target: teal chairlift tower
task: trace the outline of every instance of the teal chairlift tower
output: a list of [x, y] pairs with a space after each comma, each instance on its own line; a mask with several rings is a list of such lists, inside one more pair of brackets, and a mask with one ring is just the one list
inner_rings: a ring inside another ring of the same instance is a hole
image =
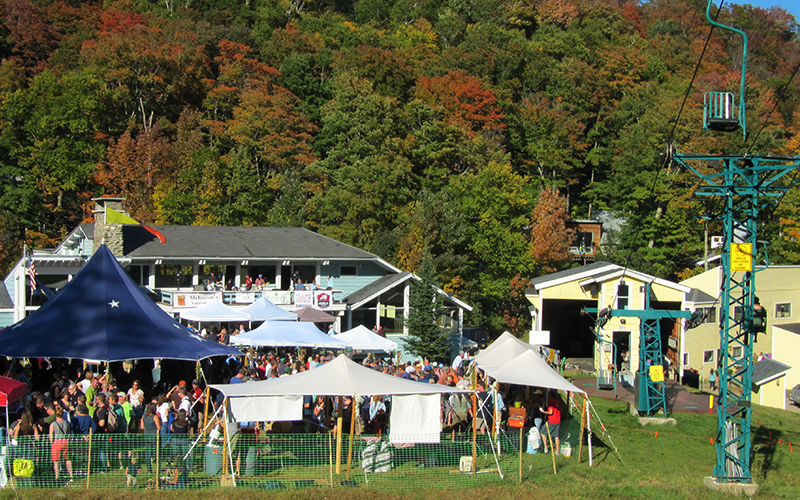
[[[716, 465], [712, 477], [718, 483], [751, 484], [751, 391], [753, 364], [753, 345], [757, 334], [766, 330], [764, 310], [756, 307], [756, 292], [757, 218], [760, 211], [777, 201], [791, 186], [788, 174], [800, 165], [800, 157], [757, 156], [748, 153], [727, 155], [684, 154], [674, 153], [673, 160], [693, 172], [700, 180], [694, 194], [698, 197], [711, 197], [721, 201], [724, 206], [719, 213], [705, 218], [721, 221], [723, 226], [722, 279], [720, 294], [720, 332], [719, 389], [717, 407]], [[709, 0], [706, 15], [711, 24], [742, 36], [743, 43], [742, 73], [738, 108], [733, 94], [726, 92], [710, 92], [705, 95], [704, 130], [727, 132], [741, 130], [746, 141], [745, 86], [747, 47], [747, 37], [743, 31], [712, 21], [710, 12], [713, 0]], [[738, 358], [731, 356], [733, 347], [741, 347], [742, 356]]]
[[651, 285], [647, 283], [644, 290], [645, 306], [644, 310], [618, 309], [605, 308], [599, 311], [595, 308], [585, 308], [586, 313], [597, 313], [595, 329], [596, 338], [599, 343], [603, 342], [600, 332], [603, 325], [612, 317], [621, 317], [638, 318], [640, 322], [639, 347], [639, 361], [635, 376], [635, 405], [638, 412], [641, 416], [652, 417], [658, 416], [667, 417], [664, 364], [664, 360], [660, 322], [664, 319], [678, 320], [683, 319], [690, 319], [691, 315], [688, 311], [666, 310], [657, 310], [651, 309]]

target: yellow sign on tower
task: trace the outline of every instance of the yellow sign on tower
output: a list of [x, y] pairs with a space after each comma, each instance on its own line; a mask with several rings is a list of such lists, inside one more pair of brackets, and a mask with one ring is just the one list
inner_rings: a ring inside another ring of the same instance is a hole
[[749, 272], [753, 270], [752, 265], [752, 243], [731, 243], [731, 253], [730, 264], [732, 272], [742, 271], [743, 272]]

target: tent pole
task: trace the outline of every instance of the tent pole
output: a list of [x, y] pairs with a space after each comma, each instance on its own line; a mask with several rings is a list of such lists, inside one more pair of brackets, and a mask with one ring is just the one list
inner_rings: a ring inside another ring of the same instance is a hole
[[333, 463], [333, 445], [332, 441], [333, 435], [331, 432], [326, 432], [329, 437], [328, 441], [329, 447], [329, 465], [330, 485], [331, 489], [333, 486], [333, 468], [334, 470]]
[[86, 488], [89, 490], [90, 486], [91, 466], [93, 433], [91, 428], [89, 429], [88, 442], [87, 467]]
[[591, 419], [591, 411], [587, 403], [586, 413], [587, 431], [588, 442], [589, 464], [591, 468], [593, 466], [592, 445]]
[[157, 428], [156, 439], [156, 452], [155, 461], [156, 459], [155, 468], [155, 489], [158, 490], [160, 489], [160, 447], [161, 447], [160, 443], [160, 439], [161, 431]]
[[206, 382], [205, 399], [204, 418], [204, 422], [205, 426], [203, 430], [203, 435], [206, 435], [208, 430], [208, 416], [209, 410], [210, 392], [210, 388], [207, 381]]
[[582, 410], [581, 415], [581, 427], [579, 444], [578, 459], [578, 463], [582, 462], [581, 461], [582, 455], [583, 439], [585, 428], [585, 424], [587, 404], [586, 401], [587, 397], [584, 393], [584, 401]]
[[349, 436], [349, 446], [347, 462], [347, 480], [350, 480], [350, 476], [352, 459], [352, 455], [354, 443], [355, 412], [355, 404], [356, 400], [354, 395], [352, 398], [351, 411], [350, 427]]
[[338, 395], [337, 400], [338, 411], [336, 429], [336, 439], [337, 443], [336, 452], [336, 473], [337, 475], [341, 474], [342, 443], [342, 436], [343, 414], [343, 397]]
[[[228, 464], [228, 444], [227, 419], [225, 413], [223, 413], [223, 420], [222, 424], [223, 432], [223, 444], [222, 471], [222, 477], [227, 476]], [[226, 397], [223, 404], [227, 407], [227, 397]]]
[[472, 443], [472, 472], [474, 476], [477, 472], [476, 458], [477, 454], [476, 440], [477, 424], [477, 393], [473, 391], [472, 396], [472, 414], [473, 412], [472, 425], [473, 436]]
[[546, 423], [546, 427], [548, 432], [548, 439], [550, 446], [550, 450], [552, 458], [554, 471], [554, 475], [557, 475], [556, 465], [555, 458], [555, 454], [556, 454], [552, 437], [550, 430], [550, 426]]
[[230, 475], [231, 481], [231, 485], [236, 489], [236, 482], [235, 478], [236, 474], [234, 469], [234, 465], [232, 457], [232, 447], [230, 443], [230, 433], [227, 432], [227, 424], [229, 419], [227, 409], [228, 404], [228, 399], [226, 396], [225, 400], [223, 413], [224, 417], [224, 424], [226, 440], [228, 444], [228, 458], [230, 462], [231, 471]]
[[524, 426], [519, 429], [520, 436], [519, 449], [519, 482], [521, 485], [522, 479], [522, 472], [523, 450], [523, 444]]

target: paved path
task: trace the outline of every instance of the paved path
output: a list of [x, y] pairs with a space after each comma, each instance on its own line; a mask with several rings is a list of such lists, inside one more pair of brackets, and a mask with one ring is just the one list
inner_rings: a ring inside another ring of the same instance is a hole
[[[666, 394], [666, 402], [668, 413], [684, 413], [709, 414], [709, 403], [710, 395], [706, 393], [694, 394], [689, 392], [681, 385], [674, 381], [667, 381]], [[633, 387], [624, 387], [617, 383], [617, 393], [616, 398], [613, 390], [601, 390], [597, 389], [595, 378], [575, 378], [572, 384], [585, 391], [590, 398], [600, 397], [608, 399], [619, 399], [634, 406], [635, 396]]]

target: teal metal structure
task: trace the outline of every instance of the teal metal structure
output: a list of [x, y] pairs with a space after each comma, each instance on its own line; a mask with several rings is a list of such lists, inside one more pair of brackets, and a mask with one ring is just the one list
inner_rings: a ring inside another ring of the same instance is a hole
[[665, 385], [663, 376], [660, 380], [654, 380], [651, 374], [651, 366], [664, 366], [660, 323], [661, 319], [688, 319], [692, 316], [689, 311], [666, 310], [654, 310], [650, 308], [651, 286], [648, 282], [645, 286], [645, 309], [641, 310], [619, 309], [604, 309], [599, 311], [595, 308], [587, 308], [586, 312], [598, 314], [596, 325], [596, 338], [601, 342], [599, 331], [603, 324], [611, 317], [632, 317], [640, 319], [639, 363], [636, 375], [635, 387], [637, 392], [635, 397], [637, 410], [642, 416], [667, 416]]
[[[757, 221], [760, 211], [783, 196], [793, 183], [787, 175], [800, 165], [800, 157], [781, 157], [749, 155], [712, 155], [675, 153], [672, 160], [694, 173], [700, 180], [693, 195], [721, 199], [724, 205], [720, 213], [705, 218], [721, 220], [723, 227], [722, 272], [720, 326], [719, 390], [717, 408], [718, 426], [716, 440], [717, 459], [713, 474], [718, 483], [752, 483], [751, 462], [751, 394], [753, 363], [753, 344], [759, 331], [763, 331], [762, 315], [756, 312], [756, 257], [758, 253]], [[706, 94], [703, 130], [734, 131], [740, 128], [747, 139], [745, 95], [747, 40], [745, 32], [713, 21], [710, 15], [712, 0], [708, 0], [706, 16], [710, 24], [741, 35], [743, 40], [742, 70], [739, 108], [735, 108], [733, 95], [729, 93], [710, 93]], [[742, 357], [734, 358], [730, 354], [733, 347], [741, 347]]]
[[[753, 346], [758, 330], [754, 324], [756, 317], [754, 306], [756, 289], [755, 279], [757, 247], [757, 218], [760, 210], [773, 203], [791, 187], [787, 175], [800, 165], [800, 157], [723, 156], [675, 154], [674, 160], [700, 177], [700, 183], [695, 192], [696, 196], [721, 198], [725, 206], [718, 217], [723, 222], [722, 283], [720, 294], [720, 342], [719, 391], [717, 411], [718, 425], [716, 442], [717, 460], [713, 475], [720, 482], [752, 482], [750, 467], [751, 439], [751, 394], [753, 359]], [[742, 356], [738, 359], [729, 355], [732, 347], [742, 347]], [[712, 165], [721, 165], [721, 170], [711, 173]], [[737, 273], [734, 268], [745, 269]]]

